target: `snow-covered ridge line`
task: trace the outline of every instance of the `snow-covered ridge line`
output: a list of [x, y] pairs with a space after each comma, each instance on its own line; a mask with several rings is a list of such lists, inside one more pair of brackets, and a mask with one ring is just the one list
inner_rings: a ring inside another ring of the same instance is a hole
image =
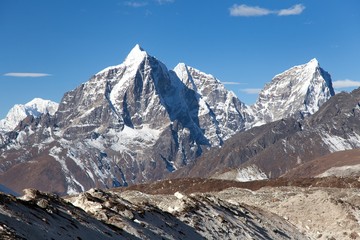
[[31, 116], [38, 117], [42, 114], [47, 114], [54, 115], [58, 108], [59, 104], [50, 100], [46, 100], [39, 98], [35, 98], [29, 102], [25, 104], [18, 104], [14, 105], [14, 107], [10, 109], [7, 115], [4, 119], [0, 120], [0, 132], [4, 132], [11, 131], [19, 124], [19, 122], [26, 118], [27, 116]]
[[96, 75], [100, 75], [112, 70], [120, 68], [124, 66], [132, 65], [138, 63], [140, 63], [144, 58], [148, 56], [147, 52], [142, 49], [139, 45], [140, 44], [136, 44], [135, 46], [130, 52], [123, 63], [116, 65], [107, 67], [104, 69], [95, 74]]

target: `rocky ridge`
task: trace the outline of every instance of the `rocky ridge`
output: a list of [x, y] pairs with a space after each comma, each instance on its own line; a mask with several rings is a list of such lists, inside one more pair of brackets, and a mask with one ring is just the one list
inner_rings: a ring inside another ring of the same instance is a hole
[[41, 192], [34, 189], [27, 189], [23, 198], [16, 198], [13, 196], [0, 193], [0, 238], [3, 239], [64, 239], [112, 239], [121, 237], [125, 238], [127, 234], [121, 234], [119, 230], [115, 230], [111, 227], [105, 224], [72, 205], [55, 195]]
[[[248, 180], [253, 179], [276, 178], [281, 176], [304, 164], [311, 164], [311, 160], [335, 152], [360, 148], [359, 108], [360, 96], [360, 89], [356, 89], [350, 93], [341, 93], [336, 95], [322, 105], [316, 113], [303, 120], [289, 118], [266, 124], [235, 135], [232, 138], [225, 142], [222, 148], [210, 150], [193, 165], [185, 168], [175, 173], [175, 177], [179, 177], [188, 176], [197, 177], [201, 176], [241, 180], [239, 176], [250, 176]], [[343, 161], [344, 166], [347, 161]]]
[[[0, 231], [2, 239], [115, 239], [216, 239], [221, 238], [236, 239], [356, 239], [360, 237], [359, 212], [360, 207], [358, 187], [360, 183], [356, 179], [332, 178], [330, 179], [304, 179], [299, 182], [282, 180], [252, 182], [248, 187], [239, 187], [239, 182], [208, 179], [185, 179], [170, 181], [168, 180], [142, 186], [133, 186], [127, 189], [122, 188], [109, 190], [92, 189], [83, 193], [61, 198], [53, 194], [44, 193], [34, 189], [27, 189], [24, 196], [18, 198], [0, 193]], [[191, 181], [193, 185], [185, 185], [185, 181]], [[167, 185], [172, 187], [162, 188]]]
[[295, 227], [276, 215], [248, 205], [234, 204], [212, 195], [200, 195], [196, 194], [187, 196], [178, 192], [173, 195], [162, 196], [150, 195], [139, 192], [131, 191], [119, 193], [94, 189], [66, 199], [62, 199], [54, 195], [43, 193], [33, 189], [28, 189], [23, 197], [19, 199], [6, 195], [0, 194], [1, 199], [0, 210], [0, 218], [4, 220], [1, 224], [0, 231], [3, 239], [94, 239], [164, 239], [213, 239], [221, 237], [233, 239], [286, 239], [290, 238], [307, 239], [304, 234], [300, 233]]

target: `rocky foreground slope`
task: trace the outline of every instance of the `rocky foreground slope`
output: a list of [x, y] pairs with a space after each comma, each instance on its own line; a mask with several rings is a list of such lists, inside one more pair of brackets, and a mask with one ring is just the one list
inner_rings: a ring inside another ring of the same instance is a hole
[[358, 239], [360, 235], [360, 206], [359, 191], [360, 183], [355, 179], [332, 179], [308, 179], [294, 182], [283, 180], [242, 183], [229, 181], [198, 179], [168, 180], [147, 185], [135, 185], [130, 188], [107, 191], [95, 189], [76, 195], [60, 198], [56, 195], [43, 193], [33, 189], [26, 190], [24, 197], [18, 198], [0, 193], [0, 231], [1, 239], [265, 239]]

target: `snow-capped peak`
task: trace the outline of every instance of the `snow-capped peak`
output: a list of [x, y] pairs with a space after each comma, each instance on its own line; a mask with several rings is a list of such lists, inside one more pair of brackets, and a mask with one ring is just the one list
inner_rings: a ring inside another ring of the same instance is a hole
[[124, 62], [120, 64], [112, 66], [110, 66], [102, 70], [95, 74], [96, 75], [101, 75], [110, 71], [111, 70], [115, 69], [120, 68], [125, 65], [128, 66], [136, 65], [140, 64], [143, 60], [145, 58], [148, 56], [149, 56], [147, 52], [142, 48], [141, 48], [139, 44], [136, 44], [126, 57]]
[[57, 110], [59, 104], [49, 100], [45, 100], [41, 98], [34, 98], [34, 99], [27, 103], [25, 105], [26, 110], [32, 115], [36, 117], [37, 117], [41, 114], [46, 113], [44, 114], [49, 113], [50, 115], [54, 115]]
[[141, 61], [146, 57], [148, 56], [147, 52], [143, 49], [141, 48], [139, 44], [136, 44], [133, 49], [132, 49], [128, 55], [125, 60], [125, 63], [132, 63], [136, 62]]
[[187, 69], [187, 65], [184, 63], [179, 63], [175, 66], [174, 71], [175, 72], [176, 72], [179, 77], [182, 76], [188, 72]]
[[312, 66], [319, 67], [319, 63], [317, 59], [315, 58], [311, 59], [307, 64], [308, 66]]
[[189, 70], [188, 66], [184, 63], [179, 63], [173, 70], [181, 81], [186, 85], [192, 89], [196, 91], [197, 88], [195, 84], [189, 71]]
[[270, 83], [266, 84], [264, 88], [260, 93], [257, 102], [252, 106], [254, 113], [257, 113], [257, 125], [273, 121], [291, 116], [296, 116], [301, 118], [316, 112], [320, 106], [330, 98], [334, 93], [334, 92], [330, 75], [321, 68], [316, 58], [314, 58], [306, 64], [295, 66], [286, 71], [275, 76]]
[[[199, 84], [201, 85], [205, 83], [206, 82], [211, 83], [209, 82], [216, 83], [220, 83], [220, 81], [216, 78], [213, 75], [202, 72], [201, 71], [197, 69], [187, 65], [184, 63], [179, 63], [174, 69], [174, 71], [181, 80], [184, 81], [184, 79], [188, 81], [189, 79], [187, 78], [191, 77], [189, 78], [193, 77], [198, 78], [196, 83], [194, 84]], [[183, 83], [187, 84], [186, 82]]]
[[30, 115], [38, 118], [42, 114], [47, 114], [54, 115], [58, 108], [58, 103], [49, 100], [45, 100], [40, 98], [36, 98], [23, 105], [19, 104], [14, 105], [9, 111], [5, 119], [0, 120], [0, 132], [4, 130], [4, 132], [13, 130], [17, 126], [19, 122], [25, 118]]
[[307, 71], [312, 72], [313, 72], [320, 68], [320, 65], [317, 59], [315, 58], [311, 59], [308, 63], [298, 66], [295, 67], [299, 68], [304, 67]]

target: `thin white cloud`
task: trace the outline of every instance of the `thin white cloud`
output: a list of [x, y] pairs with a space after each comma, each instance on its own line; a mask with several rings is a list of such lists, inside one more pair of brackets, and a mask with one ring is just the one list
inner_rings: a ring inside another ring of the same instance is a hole
[[240, 89], [240, 91], [245, 93], [248, 94], [259, 94], [262, 89], [258, 88], [248, 88], [244, 89]]
[[43, 73], [38, 73], [22, 72], [9, 72], [11, 73], [6, 73], [2, 76], [17, 77], [44, 77], [51, 76], [51, 74]]
[[336, 88], [345, 88], [356, 87], [360, 87], [360, 82], [358, 81], [351, 80], [347, 79], [343, 80], [341, 80], [333, 81], [333, 87]]
[[257, 16], [264, 16], [268, 15], [273, 14], [280, 16], [284, 16], [297, 15], [301, 14], [305, 9], [305, 6], [301, 4], [297, 4], [289, 8], [285, 9], [277, 10], [273, 10], [256, 6], [250, 6], [243, 4], [239, 5], [235, 4], [230, 8], [229, 8], [231, 17], [232, 16], [248, 17]]
[[280, 16], [281, 16], [298, 15], [302, 13], [305, 9], [305, 6], [301, 4], [297, 4], [287, 9], [283, 9], [279, 11], [278, 11], [277, 15]]
[[132, 1], [129, 1], [125, 2], [125, 5], [131, 7], [137, 8], [146, 6], [149, 4], [146, 2], [142, 2]]
[[245, 83], [233, 82], [222, 82], [222, 84], [227, 85], [241, 85]]
[[230, 15], [233, 16], [247, 16], [245, 17], [252, 16], [262, 16], [271, 14], [272, 12], [271, 10], [263, 8], [256, 6], [250, 6], [243, 4], [239, 5], [235, 4], [229, 9], [230, 11]]
[[161, 5], [164, 4], [170, 3], [174, 3], [176, 1], [174, 0], [156, 0], [157, 3]]

